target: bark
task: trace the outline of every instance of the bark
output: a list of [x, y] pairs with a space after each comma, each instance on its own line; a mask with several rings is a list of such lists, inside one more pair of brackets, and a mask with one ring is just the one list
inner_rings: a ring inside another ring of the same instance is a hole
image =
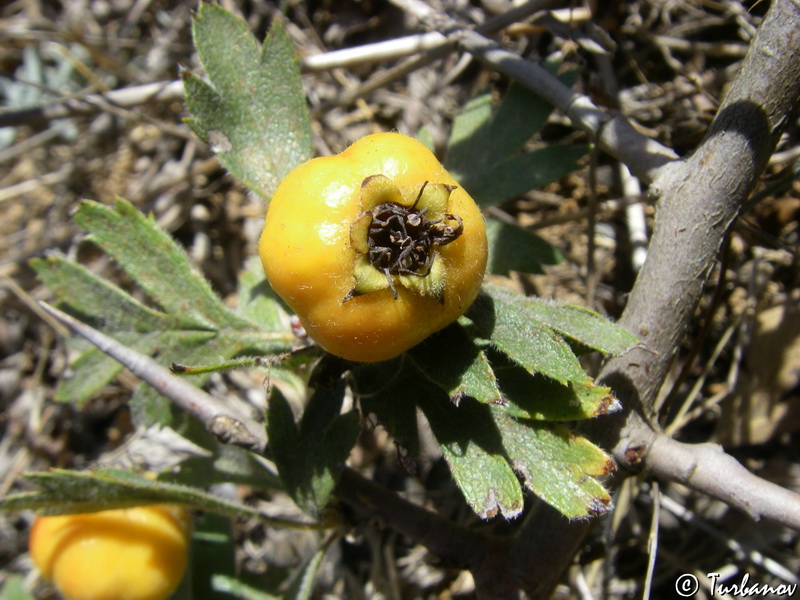
[[[603, 418], [595, 422], [590, 436], [612, 452], [626, 474], [648, 466], [653, 474], [694, 484], [695, 488], [747, 510], [772, 485], [754, 476], [744, 485], [712, 485], [693, 468], [705, 460], [705, 468], [713, 468], [706, 446], [695, 447], [659, 437], [653, 417], [656, 397], [701, 297], [704, 286], [724, 238], [774, 150], [784, 126], [800, 101], [800, 3], [796, 0], [775, 0], [753, 41], [741, 69], [700, 147], [687, 159], [660, 167], [650, 190], [658, 198], [656, 223], [646, 262], [634, 286], [620, 324], [640, 336], [644, 343], [622, 356], [611, 359], [602, 370], [600, 380], [611, 387], [627, 409], [622, 413]], [[528, 517], [517, 544], [532, 554], [523, 569], [525, 588], [531, 598], [549, 598], [588, 531], [585, 523], [559, 525], [556, 515], [540, 520], [535, 514]], [[798, 495], [784, 490], [769, 516], [780, 519], [780, 503], [790, 512], [798, 507]], [[734, 459], [720, 452], [729, 468], [745, 470]], [[675, 474], [674, 465], [681, 464], [688, 469]], [[557, 544], [552, 539], [554, 529], [558, 531]]]

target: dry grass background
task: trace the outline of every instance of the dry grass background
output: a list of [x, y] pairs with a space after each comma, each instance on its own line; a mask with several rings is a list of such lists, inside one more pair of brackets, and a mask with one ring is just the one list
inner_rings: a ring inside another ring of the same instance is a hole
[[[173, 86], [157, 100], [124, 96], [122, 103], [96, 102], [97, 94], [176, 79], [180, 68], [198, 70], [189, 32], [195, 1], [123, 0], [17, 0], [0, 7], [0, 232], [0, 495], [19, 488], [19, 472], [56, 466], [82, 468], [119, 446], [132, 431], [125, 401], [134, 383], [125, 375], [81, 408], [53, 402], [54, 384], [70, 367], [62, 328], [44, 316], [35, 302], [52, 298], [25, 263], [54, 249], [78, 258], [124, 285], [114, 267], [86, 243], [69, 215], [82, 197], [110, 203], [117, 194], [130, 200], [182, 243], [222, 296], [232, 295], [243, 260], [253, 254], [266, 208], [221, 169], [207, 147], [181, 122], [187, 112]], [[786, 487], [800, 490], [800, 309], [798, 287], [800, 184], [793, 179], [745, 213], [730, 236], [671, 381], [673, 402], [664, 420], [681, 440], [720, 443], [755, 472]], [[621, 109], [639, 128], [684, 155], [699, 142], [767, 7], [727, 0], [642, 0], [635, 2], [573, 2], [573, 21], [516, 24], [498, 35], [507, 47], [536, 56], [559, 56], [567, 66], [581, 70], [577, 87], [611, 110]], [[761, 583], [790, 581], [800, 570], [798, 533], [769, 523], [754, 523], [723, 505], [670, 483], [657, 490], [645, 479], [629, 479], [617, 495], [617, 512], [603, 523], [558, 592], [568, 597], [638, 597], [647, 565], [654, 501], [660, 499], [660, 526], [652, 597], [672, 597], [675, 577], [683, 572], [721, 572], [739, 582], [744, 574]], [[554, 243], [569, 260], [536, 276], [515, 275], [513, 283], [529, 293], [593, 306], [613, 317], [621, 312], [636, 271], [630, 231], [637, 217], [651, 225], [654, 211], [640, 191], [623, 186], [618, 165], [603, 156], [563, 180], [504, 205], [501, 210]], [[319, 154], [337, 152], [362, 135], [382, 129], [414, 134], [424, 124], [441, 144], [454, 114], [474, 93], [489, 88], [501, 93], [508, 82], [462, 55], [450, 54], [365, 94], [356, 93], [366, 81], [400, 63], [399, 59], [304, 74]], [[469, 576], [445, 567], [399, 536], [374, 530], [349, 543], [330, 567], [323, 586], [333, 597], [412, 598], [471, 597]], [[399, 37], [420, 31], [418, 23], [393, 5], [376, 0], [244, 2], [220, 2], [242, 16], [260, 39], [280, 9], [288, 16], [288, 31], [300, 56]], [[24, 574], [27, 584], [48, 598], [25, 556], [30, 514], [1, 514], [0, 519], [0, 589], [10, 574]], [[262, 549], [280, 547], [282, 540], [247, 523], [241, 525], [243, 566], [258, 572], [271, 562]], [[430, 3], [467, 23], [478, 23], [508, 7], [505, 0], [436, 0]], [[792, 175], [800, 153], [796, 120], [767, 168], [762, 188]], [[555, 113], [534, 144], [586, 142]], [[449, 498], [450, 514], [469, 517], [438, 468], [431, 468], [428, 483]], [[390, 477], [403, 477], [387, 444], [385, 452], [364, 452]], [[222, 379], [219, 385], [259, 388], [258, 378]], [[46, 105], [65, 108], [48, 114], [29, 109]]]

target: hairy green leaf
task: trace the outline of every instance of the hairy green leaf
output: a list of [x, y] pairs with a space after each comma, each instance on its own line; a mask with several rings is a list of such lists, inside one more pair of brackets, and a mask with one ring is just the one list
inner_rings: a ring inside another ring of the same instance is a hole
[[451, 400], [457, 403], [463, 396], [469, 396], [485, 403], [499, 401], [500, 395], [495, 376], [485, 354], [461, 326], [456, 323], [435, 334], [409, 351], [409, 356], [420, 371], [433, 382], [440, 386], [449, 395]]
[[159, 228], [153, 219], [146, 217], [128, 202], [118, 197], [113, 208], [93, 201], [82, 201], [74, 217], [77, 224], [90, 231], [90, 239], [111, 256], [151, 298], [156, 299], [164, 311], [181, 319], [190, 326], [212, 330], [219, 324], [247, 325], [228, 311], [203, 277], [191, 264], [184, 251], [167, 235]]
[[[166, 314], [147, 307], [119, 288], [98, 277], [83, 265], [73, 262], [55, 253], [44, 259], [31, 259], [30, 264], [42, 281], [59, 298], [68, 297], [72, 299], [70, 306], [73, 311], [92, 322], [103, 322], [107, 328], [136, 332], [145, 332], [161, 329], [173, 325]], [[141, 248], [139, 252], [141, 258]]]
[[608, 492], [597, 478], [611, 473], [616, 469], [613, 461], [600, 449], [584, 438], [573, 433], [559, 425], [534, 421], [516, 419], [503, 411], [495, 408], [492, 413], [504, 446], [516, 471], [521, 474], [527, 487], [543, 500], [570, 518], [582, 518], [600, 515], [611, 509], [612, 502]]
[[194, 43], [210, 84], [190, 73], [184, 74], [187, 104], [192, 115], [188, 122], [195, 132], [210, 145], [226, 168], [252, 190], [269, 200], [279, 183], [290, 170], [313, 156], [310, 120], [298, 64], [289, 40], [280, 21], [276, 19], [261, 49], [244, 22], [218, 5], [202, 2], [193, 23]]
[[565, 337], [578, 343], [606, 354], [620, 354], [639, 343], [639, 339], [631, 333], [591, 310], [580, 306], [566, 305], [541, 299], [520, 296], [492, 285], [485, 285], [483, 289], [492, 299], [525, 317], [546, 325]]
[[576, 170], [580, 158], [586, 154], [587, 146], [548, 146], [543, 148], [511, 157], [495, 165], [489, 173], [468, 172], [461, 176], [458, 180], [482, 208], [498, 204], [508, 199], [525, 193], [532, 189], [539, 188]]
[[[274, 354], [288, 351], [295, 338], [279, 318], [269, 318], [259, 324], [246, 317], [281, 313], [276, 300], [268, 296], [249, 299], [258, 310], [238, 315], [228, 310], [203, 277], [191, 264], [183, 250], [151, 220], [140, 213], [126, 201], [118, 198], [113, 208], [89, 201], [82, 202], [75, 216], [76, 221], [89, 231], [91, 239], [114, 258], [119, 265], [161, 310], [149, 307], [96, 275], [84, 267], [57, 255], [32, 261], [32, 266], [57, 297], [61, 306], [132, 349], [146, 355], [157, 355], [166, 367], [172, 362], [193, 365], [215, 364], [243, 354]], [[82, 403], [108, 383], [121, 369], [115, 362], [103, 357], [94, 349], [88, 349], [73, 363], [73, 373], [58, 386], [57, 399]], [[148, 386], [139, 386], [130, 401], [136, 424], [168, 423], [171, 418], [171, 405]], [[207, 374], [194, 378], [198, 385], [202, 384]]]
[[[477, 139], [472, 142], [479, 146], [483, 145], [488, 154], [496, 157], [495, 164], [502, 162], [515, 153], [537, 132], [542, 128], [553, 111], [553, 107], [533, 91], [518, 83], [512, 83], [503, 95], [494, 114], [492, 125], [483, 139]], [[575, 71], [558, 77], [565, 85], [572, 85], [579, 74]], [[555, 65], [550, 68], [555, 71]]]
[[11, 495], [0, 499], [0, 510], [35, 510], [41, 514], [52, 515], [82, 513], [152, 504], [173, 503], [230, 516], [240, 516], [255, 517], [272, 522], [277, 525], [306, 525], [263, 518], [254, 508], [237, 504], [209, 494], [197, 488], [150, 479], [129, 471], [110, 469], [87, 471], [74, 471], [59, 469], [53, 469], [46, 472], [25, 473], [24, 478], [40, 489]]
[[531, 373], [540, 373], [553, 379], [564, 385], [570, 384], [585, 385], [591, 382], [568, 343], [553, 329], [532, 319], [527, 312], [527, 298], [511, 294], [490, 294], [482, 291], [468, 312], [469, 318], [473, 320], [480, 335], [490, 340], [494, 346]]
[[454, 118], [452, 129], [444, 161], [444, 167], [459, 181], [473, 170], [484, 173], [499, 159], [487, 153], [482, 145], [490, 135], [492, 108], [492, 99], [490, 93], [483, 93], [470, 100]]
[[[455, 481], [471, 508], [483, 519], [499, 515], [509, 518], [519, 515], [523, 506], [523, 492], [518, 476], [522, 476], [527, 487], [570, 518], [603, 512], [609, 496], [596, 478], [606, 474], [614, 467], [608, 456], [587, 441], [550, 421], [584, 419], [613, 409], [615, 401], [606, 388], [595, 387], [590, 381], [586, 386], [563, 385], [544, 375], [532, 375], [494, 351], [488, 354], [504, 397], [498, 402], [483, 405], [467, 395], [456, 404], [450, 400], [441, 383], [418, 375], [420, 355], [412, 351], [414, 366], [400, 360], [382, 364], [361, 366], [353, 371], [363, 412], [373, 413], [392, 435], [416, 436], [416, 409], [421, 410], [442, 450]], [[426, 372], [435, 370], [435, 365], [426, 365]], [[412, 457], [418, 453], [410, 448]]]
[[[453, 172], [468, 177], [476, 173], [486, 174], [516, 154], [520, 149], [545, 123], [553, 109], [548, 103], [526, 87], [515, 83], [509, 86], [493, 114], [491, 97], [489, 93], [480, 94], [470, 101], [454, 119], [452, 135], [446, 158], [446, 167]], [[577, 72], [560, 76], [564, 84], [571, 85]]]
[[435, 436], [441, 447], [452, 474], [467, 502], [477, 515], [485, 519], [500, 515], [510, 519], [520, 514], [524, 503], [521, 486], [509, 462], [500, 432], [493, 423], [490, 406], [479, 404], [467, 398], [457, 406], [448, 401], [446, 396], [442, 395], [437, 399], [423, 396], [418, 398], [418, 403], [428, 421]]
[[500, 386], [504, 394], [504, 409], [513, 416], [538, 420], [563, 421], [581, 420], [617, 411], [621, 406], [611, 393], [610, 388], [599, 386], [590, 381], [584, 385], [572, 384], [565, 386], [541, 374], [532, 375], [520, 367], [503, 360], [502, 357], [492, 356]]
[[[444, 164], [481, 207], [491, 206], [555, 180], [575, 169], [577, 160], [586, 153], [587, 147], [546, 147], [532, 152], [520, 153], [523, 144], [542, 128], [553, 108], [525, 87], [516, 84], [509, 87], [496, 109], [492, 111], [491, 94], [484, 93], [471, 100], [455, 118]], [[574, 79], [573, 73], [560, 76], [566, 83]]]
[[70, 402], [81, 406], [95, 394], [99, 392], [115, 378], [124, 369], [122, 365], [96, 348], [93, 348], [82, 353], [71, 365], [72, 370], [61, 378], [56, 388], [55, 399], [60, 402]]
[[172, 406], [170, 400], [159, 394], [155, 389], [148, 385], [138, 385], [132, 395], [128, 402], [130, 409], [133, 422], [140, 426], [148, 426], [152, 424], [162, 424], [171, 423], [173, 415]]
[[360, 427], [358, 415], [353, 411], [339, 415], [344, 396], [344, 381], [340, 380], [333, 390], [321, 386], [313, 393], [306, 406], [298, 427], [295, 423], [291, 407], [280, 391], [274, 389], [270, 398], [267, 429], [270, 449], [286, 491], [300, 508], [314, 517], [319, 517], [325, 509], [341, 468], [356, 440]]

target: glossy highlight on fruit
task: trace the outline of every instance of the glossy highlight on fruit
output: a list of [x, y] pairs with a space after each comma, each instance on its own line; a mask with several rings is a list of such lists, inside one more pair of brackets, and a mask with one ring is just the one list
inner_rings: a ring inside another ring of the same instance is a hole
[[187, 566], [190, 523], [188, 512], [178, 506], [154, 505], [89, 513], [38, 517], [32, 526], [29, 542], [32, 560], [44, 578], [52, 583], [66, 600], [162, 600], [169, 597], [179, 585]]
[[353, 361], [374, 362], [393, 358], [460, 317], [472, 303], [481, 287], [487, 259], [487, 240], [483, 216], [471, 197], [420, 142], [402, 134], [384, 133], [363, 137], [339, 155], [314, 159], [297, 167], [283, 180], [271, 200], [258, 249], [271, 286], [298, 316], [309, 337], [330, 353]]

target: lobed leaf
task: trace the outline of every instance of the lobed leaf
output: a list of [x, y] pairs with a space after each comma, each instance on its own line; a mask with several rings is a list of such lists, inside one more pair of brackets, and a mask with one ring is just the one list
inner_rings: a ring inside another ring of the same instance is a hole
[[[163, 311], [150, 308], [81, 266], [57, 255], [32, 261], [32, 265], [41, 279], [50, 287], [63, 307], [142, 355], [158, 355], [165, 366], [174, 361], [186, 364], [215, 364], [239, 355], [283, 353], [289, 350], [295, 338], [277, 318], [258, 323], [251, 322], [246, 316], [266, 315], [270, 310], [277, 317], [281, 310], [274, 298], [266, 297], [251, 301], [253, 312], [238, 315], [228, 310], [199, 272], [193, 267], [183, 250], [150, 219], [144, 216], [126, 201], [118, 198], [113, 208], [89, 201], [82, 202], [75, 216], [76, 221], [89, 231], [91, 239], [112, 256]], [[116, 362], [100, 356], [96, 349], [84, 350], [73, 366], [73, 375], [59, 383], [57, 399], [82, 403], [113, 379], [120, 369]], [[144, 426], [169, 422], [172, 416], [170, 403], [147, 386], [139, 386], [130, 401], [134, 422]], [[195, 377], [199, 386], [207, 375]]]
[[493, 171], [495, 167], [516, 154], [525, 142], [533, 136], [546, 121], [553, 108], [525, 87], [517, 84], [512, 84], [503, 96], [496, 109], [492, 112], [492, 98], [490, 93], [483, 93], [473, 98], [455, 118], [445, 163], [446, 168], [463, 179], [470, 179], [474, 174], [476, 180]]
[[55, 394], [55, 401], [74, 403], [81, 406], [93, 396], [106, 387], [123, 369], [122, 365], [96, 348], [93, 348], [84, 352], [71, 364], [72, 372], [62, 377], [58, 382]]
[[592, 418], [619, 410], [621, 406], [608, 387], [598, 386], [591, 381], [584, 385], [572, 384], [565, 386], [549, 378], [538, 374], [532, 375], [520, 367], [503, 361], [501, 357], [492, 357], [500, 386], [504, 394], [504, 410], [513, 416], [544, 421], [568, 421]]
[[129, 406], [133, 423], [139, 426], [149, 426], [153, 424], [164, 424], [171, 423], [173, 415], [171, 402], [152, 387], [148, 385], [138, 385], [128, 401]]
[[484, 285], [483, 289], [494, 301], [523, 316], [550, 327], [565, 337], [578, 343], [603, 353], [613, 355], [620, 354], [639, 343], [639, 338], [595, 312], [583, 307], [561, 304], [541, 299], [520, 296], [492, 285]]
[[[44, 284], [59, 298], [71, 298], [70, 307], [74, 312], [91, 321], [103, 323], [109, 328], [134, 332], [144, 332], [166, 328], [172, 325], [167, 314], [152, 309], [144, 305], [119, 288], [100, 278], [84, 266], [69, 260], [58, 254], [53, 254], [44, 259], [34, 258], [29, 263]], [[139, 250], [140, 260], [143, 253]]]
[[[81, 353], [71, 365], [71, 372], [63, 376], [58, 383], [55, 397], [56, 401], [75, 403], [80, 406], [110, 383], [123, 368], [122, 365], [93, 347]], [[143, 354], [152, 354], [158, 348], [163, 332], [140, 333], [118, 332], [116, 336], [117, 340], [125, 344], [132, 349]]]
[[[483, 146], [489, 154], [496, 157], [495, 164], [503, 161], [514, 154], [536, 133], [544, 126], [554, 108], [550, 104], [525, 86], [515, 82], [511, 84], [503, 95], [494, 114], [492, 124], [483, 139], [476, 139], [472, 142], [478, 147]], [[578, 72], [574, 71], [558, 77], [566, 85], [571, 86], [577, 78]], [[553, 72], [558, 65], [548, 65]]]
[[459, 182], [473, 170], [482, 173], [487, 172], [497, 159], [485, 150], [481, 144], [490, 136], [492, 109], [492, 99], [490, 93], [483, 93], [470, 100], [454, 118], [452, 128], [444, 161], [444, 166]]
[[527, 312], [527, 298], [511, 294], [482, 291], [466, 315], [474, 322], [480, 335], [490, 340], [492, 344], [515, 362], [531, 373], [541, 373], [565, 385], [569, 384], [586, 385], [592, 381], [584, 371], [568, 343], [551, 328], [532, 319]]
[[[609, 504], [608, 494], [596, 478], [608, 474], [614, 466], [607, 455], [588, 441], [549, 421], [580, 419], [600, 414], [614, 402], [606, 388], [565, 386], [541, 375], [533, 376], [503, 357], [488, 353], [504, 396], [501, 404], [482, 404], [467, 395], [456, 405], [450, 400], [440, 384], [418, 376], [420, 355], [412, 351], [414, 366], [399, 360], [384, 364], [361, 366], [353, 371], [358, 390], [366, 392], [360, 401], [363, 411], [376, 414], [391, 435], [416, 436], [416, 409], [421, 410], [442, 450], [453, 477], [473, 511], [485, 520], [499, 514], [511, 519], [522, 511], [524, 497], [518, 475], [522, 475], [526, 486], [560, 511], [572, 518], [603, 512]], [[435, 371], [436, 365], [425, 365], [426, 374]]]
[[492, 420], [490, 407], [466, 399], [456, 407], [442, 396], [437, 399], [421, 396], [417, 401], [441, 447], [453, 477], [473, 511], [482, 518], [487, 519], [500, 514], [509, 520], [522, 512], [524, 501], [521, 486], [509, 462], [500, 432], [495, 426]]
[[547, 147], [511, 157], [493, 166], [490, 172], [469, 172], [462, 175], [458, 180], [482, 208], [499, 204], [508, 199], [525, 193], [532, 189], [539, 188], [576, 170], [579, 159], [585, 155], [588, 150], [586, 146], [547, 146]]
[[187, 104], [192, 116], [187, 122], [199, 136], [210, 144], [225, 167], [249, 188], [268, 200], [287, 173], [313, 156], [310, 120], [298, 64], [289, 40], [280, 21], [276, 19], [261, 49], [244, 22], [218, 5], [202, 2], [193, 23], [193, 37], [200, 60], [210, 80], [210, 84], [189, 73], [184, 74]]
[[[513, 83], [503, 96], [496, 110], [492, 111], [492, 99], [489, 93], [480, 94], [470, 101], [455, 118], [444, 164], [481, 207], [493, 205], [555, 180], [575, 169], [577, 160], [586, 153], [587, 147], [550, 147], [520, 154], [520, 148], [544, 125], [553, 108], [526, 87]], [[559, 76], [568, 84], [574, 80], [574, 72]], [[552, 71], [557, 65], [550, 65]]]
[[616, 469], [613, 461], [600, 449], [587, 440], [556, 424], [517, 419], [498, 409], [492, 409], [492, 415], [515, 470], [522, 475], [527, 487], [539, 497], [569, 518], [582, 518], [604, 514], [611, 509], [612, 503], [610, 496], [597, 477], [610, 474]]
[[118, 197], [113, 208], [91, 201], [82, 201], [74, 217], [77, 224], [90, 231], [90, 239], [112, 257], [151, 298], [155, 299], [166, 312], [179, 318], [188, 326], [211, 329], [220, 324], [250, 325], [229, 312], [205, 279], [191, 264], [184, 251], [166, 234], [159, 228], [153, 219], [147, 218], [127, 201]]

